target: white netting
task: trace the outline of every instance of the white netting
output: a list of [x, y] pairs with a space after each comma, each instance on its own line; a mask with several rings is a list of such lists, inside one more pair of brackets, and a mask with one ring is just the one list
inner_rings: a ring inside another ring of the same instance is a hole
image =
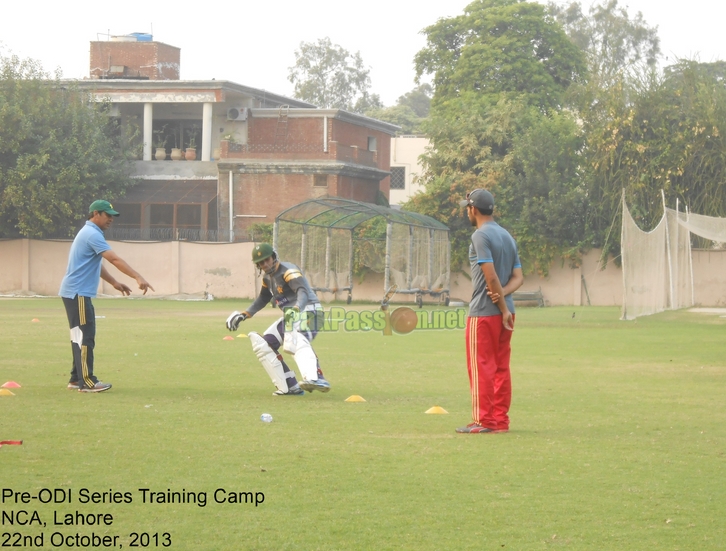
[[690, 237], [689, 230], [681, 225], [681, 219], [685, 220], [685, 214], [671, 209], [666, 209], [666, 217], [668, 230], [667, 241], [669, 252], [668, 260], [670, 264], [669, 277], [671, 283], [668, 289], [668, 309], [679, 309], [689, 307], [694, 304], [693, 294], [692, 263]]
[[390, 284], [396, 284], [399, 290], [418, 290], [437, 293], [448, 289], [449, 281], [449, 242], [447, 233], [427, 228], [397, 224], [392, 224], [390, 243]]
[[671, 309], [678, 309], [693, 306], [694, 302], [693, 276], [691, 250], [691, 233], [720, 244], [726, 242], [726, 219], [686, 213], [667, 208], [657, 227], [650, 232], [644, 232], [637, 227], [623, 199], [623, 220], [621, 241], [623, 292], [622, 319], [630, 319]]
[[664, 310], [666, 306], [666, 249], [665, 245], [666, 225], [665, 219], [661, 219], [657, 227], [649, 233], [640, 230], [627, 209], [627, 205], [623, 201], [623, 218], [621, 239], [623, 286], [622, 319], [632, 319]]
[[351, 281], [351, 231], [281, 222], [278, 229], [278, 235], [276, 248], [280, 259], [294, 263], [302, 269], [308, 281], [312, 287], [321, 290], [335, 291], [349, 288]]

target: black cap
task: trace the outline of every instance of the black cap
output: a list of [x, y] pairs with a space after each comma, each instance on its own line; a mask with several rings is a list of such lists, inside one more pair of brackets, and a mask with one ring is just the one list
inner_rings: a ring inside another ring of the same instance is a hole
[[478, 208], [483, 214], [492, 214], [494, 206], [494, 199], [492, 195], [489, 191], [482, 189], [476, 189], [466, 194], [467, 198], [459, 203], [461, 207], [465, 207], [471, 205]]

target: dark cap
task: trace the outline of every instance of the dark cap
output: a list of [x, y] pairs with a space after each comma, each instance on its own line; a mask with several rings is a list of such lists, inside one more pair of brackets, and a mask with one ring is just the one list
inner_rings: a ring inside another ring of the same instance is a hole
[[471, 205], [478, 208], [483, 214], [492, 214], [494, 206], [494, 199], [492, 195], [489, 191], [482, 189], [476, 189], [466, 194], [467, 198], [459, 203], [461, 207], [465, 207]]
[[105, 212], [113, 216], [118, 216], [119, 214], [108, 201], [102, 200], [96, 200], [90, 205], [89, 210], [89, 214], [95, 212], [93, 211]]

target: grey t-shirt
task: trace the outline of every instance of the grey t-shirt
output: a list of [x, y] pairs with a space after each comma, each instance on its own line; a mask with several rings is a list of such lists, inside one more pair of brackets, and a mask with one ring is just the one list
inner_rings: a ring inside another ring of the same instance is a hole
[[[481, 267], [483, 263], [492, 262], [502, 287], [508, 283], [512, 275], [514, 268], [520, 268], [521, 264], [519, 259], [515, 240], [507, 231], [495, 222], [488, 222], [483, 225], [472, 234], [469, 255], [473, 287], [473, 293], [469, 308], [469, 316], [480, 317], [500, 315], [501, 313], [497, 305], [493, 303], [487, 293], [486, 282]], [[514, 313], [514, 303], [511, 296], [505, 297], [509, 311]]]

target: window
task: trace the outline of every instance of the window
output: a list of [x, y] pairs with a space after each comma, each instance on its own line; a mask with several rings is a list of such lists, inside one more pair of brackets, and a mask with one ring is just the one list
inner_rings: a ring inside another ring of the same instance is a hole
[[201, 205], [197, 204], [179, 204], [177, 207], [177, 228], [197, 229], [201, 229]]
[[368, 151], [377, 151], [377, 139], [374, 137], [368, 137]]
[[406, 177], [406, 171], [405, 167], [391, 167], [390, 190], [401, 190], [405, 189]]
[[150, 207], [150, 227], [167, 228], [173, 228], [174, 210], [174, 204], [152, 204]]
[[130, 228], [141, 228], [141, 203], [127, 204], [114, 204], [116, 209], [121, 215], [114, 222], [114, 226]]
[[328, 183], [327, 182], [327, 175], [323, 174], [315, 174], [314, 177], [314, 184], [313, 182], [314, 187], [327, 187]]

